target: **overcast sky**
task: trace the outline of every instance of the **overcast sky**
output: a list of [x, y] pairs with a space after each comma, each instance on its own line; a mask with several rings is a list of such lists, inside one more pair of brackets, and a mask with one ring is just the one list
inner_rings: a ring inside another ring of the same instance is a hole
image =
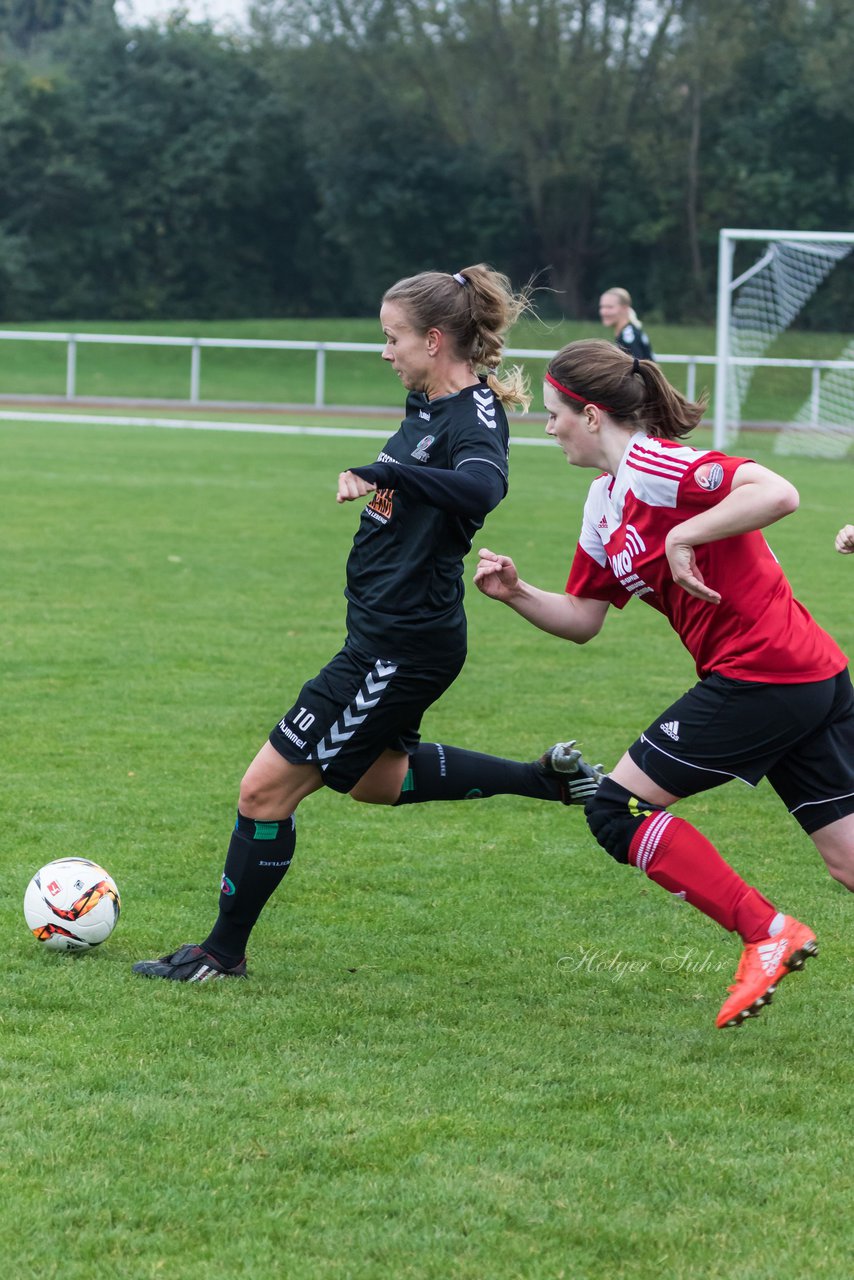
[[177, 9], [185, 10], [193, 21], [210, 21], [220, 27], [239, 25], [245, 15], [247, 8], [247, 0], [116, 0], [116, 12], [123, 21], [135, 21], [142, 24], [152, 20], [157, 21], [163, 20], [172, 12]]

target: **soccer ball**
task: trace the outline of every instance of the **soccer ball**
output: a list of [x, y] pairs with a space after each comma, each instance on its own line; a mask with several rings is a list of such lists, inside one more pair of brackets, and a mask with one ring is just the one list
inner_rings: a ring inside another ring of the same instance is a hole
[[109, 937], [118, 921], [121, 906], [119, 891], [113, 879], [101, 866], [88, 859], [70, 857], [49, 862], [34, 875], [25, 892], [23, 908], [26, 922], [33, 935], [49, 949], [61, 951], [83, 951], [99, 945]]

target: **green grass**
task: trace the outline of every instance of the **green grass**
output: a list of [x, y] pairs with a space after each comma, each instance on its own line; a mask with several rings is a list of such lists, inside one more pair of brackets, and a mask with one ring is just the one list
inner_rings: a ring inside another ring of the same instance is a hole
[[[313, 352], [203, 349], [201, 356], [201, 395], [204, 400], [313, 404], [315, 396], [315, 357]], [[190, 349], [79, 343], [77, 351], [77, 393], [79, 397], [122, 396], [187, 400], [190, 393]], [[378, 319], [333, 319], [310, 321], [294, 320], [102, 322], [98, 321], [2, 326], [5, 330], [20, 328], [58, 332], [106, 332], [156, 335], [381, 343], [382, 337]], [[327, 357], [325, 402], [335, 405], [397, 407], [400, 396], [400, 386], [374, 353], [329, 353]], [[3, 340], [0, 344], [0, 394], [65, 395], [65, 344]], [[743, 416], [747, 420], [774, 422], [789, 419], [810, 395], [810, 370], [762, 369], [756, 371]], [[526, 317], [512, 330], [509, 346], [553, 351], [572, 339], [611, 336], [595, 322], [544, 323]], [[847, 339], [843, 334], [789, 333], [777, 341], [767, 354], [777, 357], [833, 359], [841, 355]], [[652, 334], [658, 353], [712, 355], [716, 347], [713, 328], [661, 326]], [[680, 364], [664, 364], [666, 374], [681, 391], [686, 389], [687, 368]], [[713, 389], [713, 367], [698, 366], [696, 392]], [[524, 359], [537, 397], [545, 362]]]
[[[0, 1214], [0, 1256], [10, 1277], [295, 1280], [773, 1280], [781, 1274], [837, 1279], [851, 1269], [848, 1178], [854, 1144], [845, 1120], [852, 1090], [851, 903], [764, 784], [755, 794], [733, 786], [682, 805], [751, 881], [816, 927], [823, 951], [805, 975], [789, 978], [762, 1020], [727, 1035], [713, 1021], [739, 952], [732, 938], [598, 851], [577, 812], [509, 797], [469, 804], [374, 809], [322, 792], [300, 808], [298, 857], [252, 938], [250, 981], [190, 989], [134, 979], [130, 963], [207, 932], [242, 771], [276, 719], [341, 638], [343, 565], [358, 513], [333, 501], [336, 472], [376, 451], [372, 442], [2, 423], [3, 829], [0, 841], [5, 978], [0, 1030], [0, 1140], [5, 1172]], [[608, 763], [692, 677], [690, 663], [661, 619], [639, 605], [611, 618], [599, 640], [579, 651], [542, 634], [470, 591], [470, 659], [464, 674], [424, 721], [426, 737], [528, 758], [568, 733]], [[802, 490], [802, 509], [768, 535], [802, 598], [850, 650], [852, 563], [832, 553], [832, 534], [850, 514], [850, 469], [838, 464], [798, 461], [784, 467]], [[490, 519], [483, 541], [513, 554], [526, 576], [559, 589], [564, 580], [588, 476], [567, 468], [555, 450], [516, 449], [510, 497]], [[107, 945], [82, 958], [51, 955], [28, 937], [19, 907], [28, 876], [45, 861], [70, 852], [101, 859], [120, 883], [124, 915]]]

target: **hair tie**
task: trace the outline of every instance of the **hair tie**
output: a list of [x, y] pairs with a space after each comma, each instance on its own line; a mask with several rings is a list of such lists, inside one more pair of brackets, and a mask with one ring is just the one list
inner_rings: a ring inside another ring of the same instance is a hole
[[556, 380], [550, 373], [546, 372], [545, 379], [549, 384], [563, 394], [570, 398], [583, 404], [590, 404], [608, 413], [613, 413], [614, 411], [610, 406], [597, 402], [588, 397], [579, 394], [566, 387]]
[[459, 285], [464, 286], [468, 284], [468, 281], [466, 277], [460, 273], [453, 273], [453, 278]]
[[632, 374], [635, 375], [640, 371], [640, 365], [638, 357], [634, 357], [633, 362]]

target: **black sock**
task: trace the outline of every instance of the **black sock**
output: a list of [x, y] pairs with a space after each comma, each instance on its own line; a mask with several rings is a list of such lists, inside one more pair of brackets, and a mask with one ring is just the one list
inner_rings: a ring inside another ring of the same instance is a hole
[[278, 822], [256, 821], [238, 813], [237, 822], [231, 838], [226, 859], [219, 902], [219, 916], [209, 936], [201, 946], [230, 968], [244, 957], [248, 938], [266, 903], [282, 880], [290, 865], [295, 849], [295, 821], [293, 816]]
[[524, 763], [439, 744], [422, 743], [409, 758], [409, 767], [397, 805], [431, 801], [473, 799], [502, 794], [510, 794], [555, 801], [561, 800], [560, 781], [541, 772], [535, 763]]

